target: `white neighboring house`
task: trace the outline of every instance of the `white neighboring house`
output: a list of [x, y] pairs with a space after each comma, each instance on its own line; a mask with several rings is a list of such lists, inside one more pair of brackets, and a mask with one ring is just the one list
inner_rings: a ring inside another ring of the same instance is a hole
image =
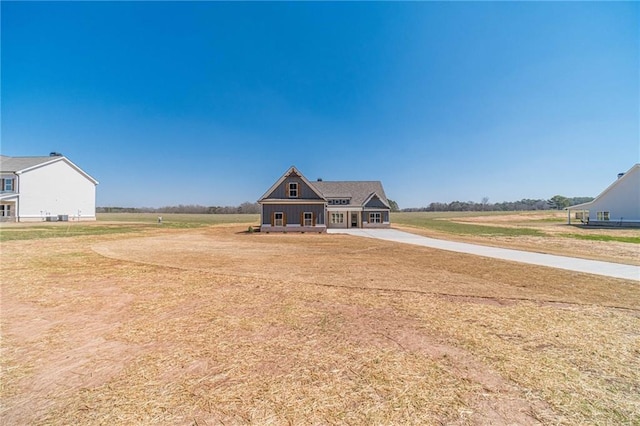
[[51, 153], [50, 156], [34, 157], [11, 157], [0, 155], [0, 220], [21, 222], [32, 221], [85, 220], [95, 220], [96, 188], [98, 181], [85, 172], [67, 158], [57, 153]]
[[574, 218], [582, 221], [582, 223], [592, 225], [625, 226], [640, 226], [640, 164], [636, 164], [625, 173], [620, 173], [617, 180], [615, 181], [592, 201], [585, 203], [568, 207], [568, 215], [569, 223], [571, 223], [571, 211], [575, 212]]

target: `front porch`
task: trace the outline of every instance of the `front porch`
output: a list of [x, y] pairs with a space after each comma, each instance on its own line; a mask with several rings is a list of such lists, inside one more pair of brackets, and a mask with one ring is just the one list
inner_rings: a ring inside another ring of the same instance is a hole
[[327, 213], [328, 223], [328, 228], [339, 229], [364, 228], [390, 228], [389, 216], [389, 212], [385, 210], [356, 210], [352, 209], [328, 209]]

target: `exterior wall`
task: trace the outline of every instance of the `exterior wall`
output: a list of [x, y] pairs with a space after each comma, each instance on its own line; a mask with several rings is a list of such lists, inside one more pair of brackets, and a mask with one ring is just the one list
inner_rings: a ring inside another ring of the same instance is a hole
[[30, 170], [19, 175], [17, 191], [19, 191], [18, 212], [20, 221], [39, 221], [48, 216], [68, 215], [70, 220], [77, 218], [81, 220], [95, 220], [96, 185], [90, 180], [63, 160]]
[[323, 226], [326, 224], [324, 214], [324, 204], [316, 203], [313, 204], [263, 204], [262, 206], [261, 225], [271, 225], [271, 218], [273, 213], [278, 212], [283, 212], [286, 216], [286, 226], [301, 226], [300, 219], [303, 212], [313, 212], [316, 226]]
[[600, 196], [588, 206], [589, 216], [589, 222], [597, 221], [597, 212], [609, 212], [609, 222], [613, 222], [640, 221], [640, 168], [635, 167], [616, 182], [614, 186]]
[[298, 184], [298, 191], [299, 193], [297, 199], [309, 199], [320, 200], [321, 198], [316, 194], [314, 190], [309, 187], [299, 176], [292, 176], [286, 178], [274, 191], [265, 198], [280, 199], [291, 199], [288, 195], [288, 183], [294, 182]]

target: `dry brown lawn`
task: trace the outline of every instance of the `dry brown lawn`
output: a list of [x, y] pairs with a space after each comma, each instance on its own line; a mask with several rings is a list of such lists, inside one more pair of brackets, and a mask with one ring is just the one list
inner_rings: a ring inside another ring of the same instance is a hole
[[2, 368], [0, 420], [2, 424], [165, 424], [192, 425], [267, 424], [568, 424], [640, 424], [640, 283], [569, 272], [344, 235], [245, 234], [246, 226], [214, 226], [189, 230], [165, 230], [149, 233], [15, 241], [2, 243]]

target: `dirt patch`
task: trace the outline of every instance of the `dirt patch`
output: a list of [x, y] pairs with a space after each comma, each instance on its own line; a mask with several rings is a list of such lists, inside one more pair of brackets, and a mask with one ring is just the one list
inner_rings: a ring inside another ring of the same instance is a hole
[[640, 289], [636, 283], [378, 241], [335, 235], [269, 235], [240, 233], [245, 227], [226, 226], [183, 231], [155, 230], [145, 237], [102, 236], [6, 242], [2, 248], [2, 374], [0, 419], [7, 424], [310, 424], [442, 424], [635, 423], [640, 403], [639, 321]]
[[[598, 303], [613, 306], [637, 308], [626, 299], [627, 291], [637, 289], [635, 282], [527, 265], [422, 247], [408, 246], [402, 244], [340, 235], [237, 235], [215, 228], [205, 232], [139, 238], [95, 244], [92, 248], [103, 256], [153, 265], [214, 272], [228, 277], [267, 278], [273, 281], [288, 280], [321, 286], [400, 291], [449, 296], [468, 296], [487, 299], [492, 298], [503, 300], [532, 300], [549, 302]], [[614, 284], [623, 291], [617, 292], [603, 291], [605, 282]], [[329, 260], [319, 260], [327, 255]]]

